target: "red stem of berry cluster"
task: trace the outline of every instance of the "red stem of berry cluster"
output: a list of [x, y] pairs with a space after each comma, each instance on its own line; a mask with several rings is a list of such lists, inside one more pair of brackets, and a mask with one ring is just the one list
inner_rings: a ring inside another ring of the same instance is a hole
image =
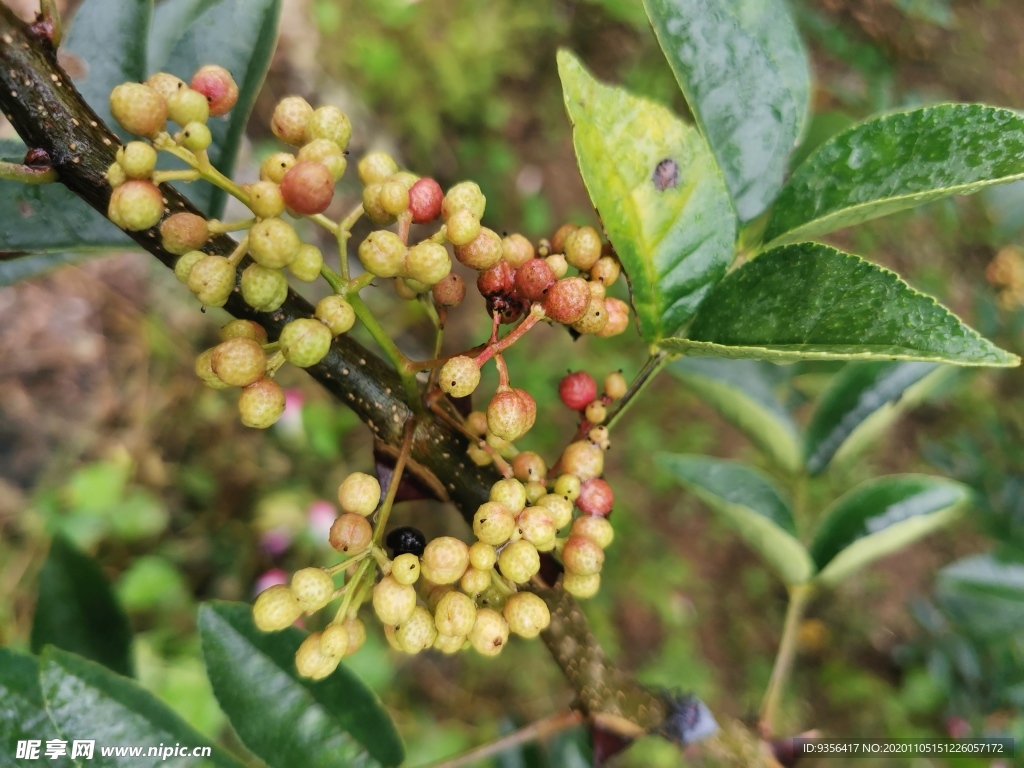
[[[45, 152], [60, 183], [105, 216], [111, 192], [104, 175], [114, 159], [119, 140], [87, 105], [57, 61], [56, 53], [48, 34], [24, 23], [6, 4], [0, 3], [0, 108], [28, 147]], [[610, 663], [591, 634], [584, 615], [572, 597], [558, 587], [537, 590], [551, 606], [553, 620], [544, 640], [578, 694], [581, 710], [595, 721], [620, 723], [623, 733], [653, 732], [664, 722], [669, 710], [668, 701]], [[306, 371], [342, 402], [350, 407], [369, 427], [379, 448], [393, 455], [398, 454], [406, 424], [413, 414], [397, 372], [346, 334], [334, 339], [328, 356]], [[442, 500], [453, 502], [470, 522], [477, 507], [488, 499], [489, 488], [499, 476], [493, 467], [479, 468], [465, 457], [466, 439], [439, 419], [418, 419], [406, 470], [414, 474]], [[313, 316], [313, 307], [292, 290], [279, 310], [269, 313], [256, 312], [242, 300], [238, 284], [224, 309], [235, 317], [252, 319], [265, 327], [272, 342], [289, 321]], [[128, 234], [138, 245], [172, 269], [177, 258], [162, 248], [157, 228]], [[202, 215], [186, 198], [167, 184], [161, 186], [168, 213], [187, 211]], [[539, 321], [540, 315], [532, 312], [513, 332], [498, 342], [491, 355], [504, 350]], [[226, 234], [214, 235], [205, 250], [222, 255], [232, 254], [238, 243]], [[243, 269], [250, 261], [247, 256], [238, 266]]]

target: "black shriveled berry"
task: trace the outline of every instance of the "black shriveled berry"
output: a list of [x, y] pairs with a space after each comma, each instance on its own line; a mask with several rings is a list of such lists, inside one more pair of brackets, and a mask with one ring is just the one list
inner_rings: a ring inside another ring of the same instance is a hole
[[386, 544], [392, 553], [392, 558], [408, 553], [418, 556], [422, 556], [426, 547], [426, 538], [420, 530], [410, 526], [393, 529], [386, 537]]

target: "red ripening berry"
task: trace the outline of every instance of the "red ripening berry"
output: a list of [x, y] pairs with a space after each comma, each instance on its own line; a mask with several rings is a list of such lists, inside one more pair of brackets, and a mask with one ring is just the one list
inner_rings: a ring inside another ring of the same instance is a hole
[[551, 286], [544, 298], [543, 305], [547, 317], [558, 323], [569, 324], [576, 322], [586, 314], [591, 298], [590, 289], [586, 281], [578, 277], [562, 278]]
[[521, 295], [531, 302], [542, 300], [556, 280], [552, 267], [543, 259], [535, 258], [528, 261], [516, 270], [515, 283]]
[[239, 94], [238, 87], [229, 72], [222, 67], [215, 65], [208, 65], [199, 69], [193, 77], [190, 86], [194, 90], [202, 94], [206, 97], [209, 107], [209, 114], [213, 117], [223, 116], [233, 108], [237, 102]]
[[510, 296], [515, 288], [515, 270], [508, 262], [501, 260], [496, 264], [478, 275], [477, 284], [478, 289], [482, 296], [489, 298], [497, 296]]
[[610, 486], [604, 479], [594, 478], [582, 484], [580, 493], [575, 502], [576, 506], [587, 515], [594, 515], [607, 516], [611, 511], [614, 500], [614, 494]]
[[297, 163], [285, 173], [281, 183], [281, 192], [287, 207], [300, 215], [311, 215], [321, 213], [329, 206], [334, 194], [334, 182], [328, 169], [321, 163], [310, 161], [302, 161]]
[[442, 188], [434, 179], [429, 177], [419, 179], [408, 189], [409, 201], [409, 210], [412, 215], [413, 222], [417, 224], [425, 224], [434, 220], [440, 215], [442, 202], [444, 195]]
[[566, 406], [575, 411], [582, 411], [597, 398], [597, 382], [585, 371], [569, 372], [560, 382], [558, 389], [560, 399]]

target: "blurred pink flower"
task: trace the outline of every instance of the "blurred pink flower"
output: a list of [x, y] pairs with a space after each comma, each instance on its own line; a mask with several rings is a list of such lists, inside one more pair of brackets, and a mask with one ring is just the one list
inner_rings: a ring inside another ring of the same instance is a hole
[[292, 542], [292, 534], [287, 528], [274, 528], [263, 533], [261, 537], [261, 548], [268, 554], [272, 556], [278, 556], [287, 550]]
[[952, 739], [963, 739], [969, 737], [972, 732], [971, 724], [964, 718], [957, 716], [950, 716], [946, 721], [946, 726], [947, 732]]
[[319, 542], [326, 543], [329, 537], [330, 529], [338, 514], [333, 504], [328, 501], [320, 499], [310, 504], [307, 513], [307, 518], [310, 531], [315, 539]]
[[282, 569], [276, 568], [267, 571], [257, 578], [254, 588], [254, 594], [259, 594], [272, 586], [288, 584], [289, 580], [289, 574]]
[[285, 394], [285, 411], [275, 425], [275, 428], [289, 436], [299, 436], [303, 434], [302, 411], [304, 403], [304, 395], [300, 389], [286, 389]]

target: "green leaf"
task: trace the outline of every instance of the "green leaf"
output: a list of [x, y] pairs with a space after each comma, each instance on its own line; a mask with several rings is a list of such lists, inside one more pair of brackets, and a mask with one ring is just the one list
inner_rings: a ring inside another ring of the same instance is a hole
[[690, 355], [709, 355], [787, 362], [811, 359], [902, 360], [940, 362], [969, 366], [1016, 366], [1020, 358], [996, 347], [931, 298], [912, 289], [893, 272], [824, 245], [803, 243], [775, 248], [734, 270], [714, 288], [690, 327], [689, 338], [666, 339], [661, 346]]
[[887, 115], [859, 124], [828, 140], [793, 173], [777, 200], [767, 224], [763, 239], [772, 245], [809, 239], [832, 231], [952, 195], [970, 194], [988, 186], [1024, 178], [1024, 117], [1009, 110], [969, 104], [947, 104]]
[[112, 119], [109, 109], [110, 92], [118, 85], [127, 82], [138, 82], [146, 80], [147, 36], [152, 16], [153, 0], [84, 0], [71, 20], [70, 29], [62, 46], [62, 54], [70, 54], [78, 58], [84, 74], [75, 80], [75, 86], [108, 127], [119, 135], [123, 142], [131, 137]]
[[732, 257], [737, 226], [722, 176], [699, 133], [661, 106], [595, 80], [569, 52], [562, 50], [557, 57], [566, 108], [573, 127], [573, 141], [582, 178], [628, 277], [642, 337], [651, 343], [675, 331], [692, 316], [712, 285], [723, 276]]
[[983, 554], [962, 559], [941, 570], [938, 575], [937, 592], [943, 606], [961, 626], [968, 628], [971, 633], [987, 637], [1012, 637], [1024, 630], [1024, 562], [998, 559], [991, 554]]
[[746, 434], [750, 440], [780, 467], [791, 472], [800, 468], [802, 461], [799, 433], [789, 413], [781, 404], [772, 389], [778, 380], [778, 367], [758, 361], [703, 358], [680, 359], [671, 364], [670, 370], [683, 384], [711, 406], [724, 418]]
[[810, 96], [809, 62], [785, 0], [647, 0], [643, 1], [660, 44], [693, 113], [723, 171], [741, 220], [750, 221], [765, 210], [782, 186], [789, 157], [806, 123]]
[[939, 369], [938, 364], [930, 363], [885, 361], [847, 364], [832, 380], [818, 402], [807, 429], [805, 452], [807, 470], [811, 475], [821, 473], [855, 431], [865, 426], [870, 419], [888, 411], [894, 411], [897, 401], [902, 402], [905, 392]]
[[820, 572], [815, 580], [827, 586], [834, 586], [868, 563], [898, 551], [924, 536], [953, 522], [970, 501], [971, 491], [967, 486], [951, 480], [923, 475], [893, 475], [864, 482], [836, 501], [825, 513], [816, 531], [810, 552]]
[[[230, 72], [239, 86], [238, 102], [228, 115], [222, 118], [212, 118], [209, 123], [214, 142], [207, 151], [212, 164], [229, 178], [233, 173], [245, 127], [259, 91], [265, 78], [276, 43], [282, 0], [221, 0], [196, 16], [174, 46], [166, 62], [166, 70], [188, 82], [199, 67], [208, 64], [220, 65]], [[226, 203], [226, 193], [204, 182], [187, 185], [186, 193], [197, 206], [212, 217], [221, 217]]]
[[163, 0], [155, 8], [148, 38], [146, 72], [151, 73], [162, 71], [167, 63], [175, 46], [184, 35], [191, 21], [221, 0]]
[[[41, 741], [44, 749], [47, 740], [56, 739], [60, 736], [46, 713], [39, 681], [38, 661], [33, 657], [15, 652], [7, 648], [0, 648], [0, 724], [0, 768], [14, 768], [27, 762], [16, 758], [18, 741], [32, 739]], [[66, 755], [53, 760], [46, 759], [47, 764], [64, 768], [78, 764]]]
[[[142, 746], [147, 749], [159, 745], [171, 747], [178, 744], [192, 748], [210, 746], [209, 742], [174, 712], [135, 682], [115, 674], [104, 667], [59, 649], [47, 647], [41, 656], [40, 671], [41, 688], [50, 719], [65, 739], [86, 738], [96, 740], [94, 758], [83, 764], [101, 768], [105, 766], [132, 768], [141, 764], [138, 756], [101, 756], [99, 746]], [[212, 747], [211, 757], [201, 760], [191, 756], [168, 757], [147, 764], [181, 768], [212, 765], [240, 768], [240, 764], [218, 747]]]
[[767, 477], [762, 473], [741, 463], [694, 455], [677, 454], [659, 456], [659, 461], [678, 480], [735, 529], [746, 542], [759, 553], [788, 585], [805, 583], [814, 575], [815, 567], [808, 552], [796, 537], [795, 525], [790, 507]]
[[218, 701], [244, 744], [272, 768], [306, 767], [399, 765], [405, 758], [404, 747], [392, 721], [377, 697], [344, 665], [326, 679], [314, 682], [299, 678], [294, 669], [294, 654], [306, 634], [294, 628], [270, 635], [255, 628], [249, 605], [215, 602], [200, 607], [199, 626], [208, 673]]
[[98, 564], [60, 536], [53, 539], [49, 553], [40, 573], [38, 597], [31, 635], [32, 651], [37, 653], [47, 644], [70, 651], [98, 662], [123, 675], [132, 676], [131, 646], [132, 635], [128, 620]]

